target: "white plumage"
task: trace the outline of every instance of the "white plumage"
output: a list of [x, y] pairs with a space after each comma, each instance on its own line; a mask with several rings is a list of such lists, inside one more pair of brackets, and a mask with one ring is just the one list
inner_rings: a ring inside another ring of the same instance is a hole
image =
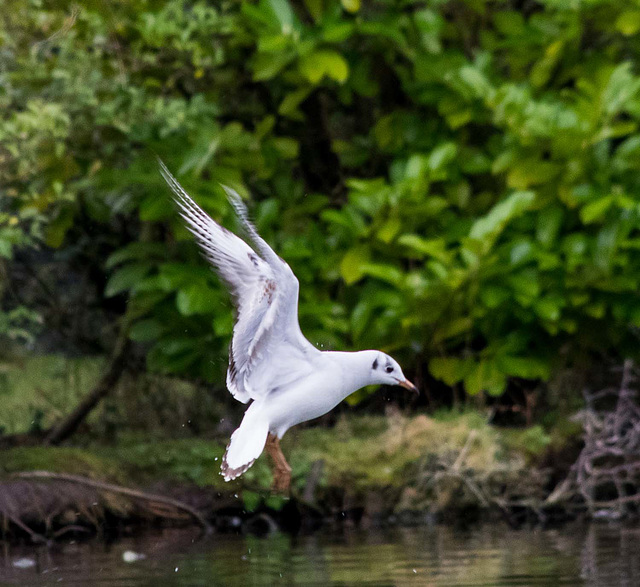
[[279, 448], [279, 440], [291, 426], [325, 414], [352, 392], [366, 385], [380, 383], [400, 385], [415, 391], [415, 386], [406, 380], [398, 364], [390, 357], [379, 351], [362, 351], [353, 353], [321, 352], [303, 336], [298, 323], [298, 301], [299, 283], [288, 264], [279, 257], [259, 235], [250, 221], [241, 198], [233, 189], [223, 186], [255, 250], [237, 236], [215, 222], [194, 202], [161, 161], [161, 173], [172, 189], [182, 217], [197, 240], [205, 256], [228, 286], [233, 296], [237, 312], [230, 350], [227, 387], [235, 398], [244, 403], [252, 401], [239, 428], [233, 434], [222, 463], [222, 473], [226, 480], [234, 479], [248, 469], [267, 446], [275, 464], [277, 487], [286, 490], [290, 480], [290, 470]]

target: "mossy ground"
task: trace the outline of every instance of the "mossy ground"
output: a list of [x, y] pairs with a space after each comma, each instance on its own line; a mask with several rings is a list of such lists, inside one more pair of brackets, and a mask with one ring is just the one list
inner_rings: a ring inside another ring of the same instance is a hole
[[[461, 457], [460, 465], [481, 473], [486, 473], [501, 467], [520, 469], [525, 467], [533, 455], [542, 452], [549, 442], [549, 436], [537, 428], [522, 431], [496, 429], [487, 424], [480, 414], [473, 412], [452, 414], [401, 416], [345, 416], [332, 428], [311, 428], [292, 430], [283, 438], [283, 448], [293, 468], [294, 488], [302, 490], [313, 461], [324, 460], [323, 486], [349, 487], [356, 491], [390, 486], [401, 488], [419, 463], [433, 458], [451, 466]], [[234, 491], [245, 489], [256, 491], [267, 490], [272, 479], [266, 454], [238, 481], [226, 484], [219, 474], [219, 466], [224, 450], [224, 440], [196, 438], [160, 439], [133, 435], [122, 439], [119, 443], [106, 445], [93, 442], [83, 447], [18, 447], [0, 452], [0, 473], [6, 474], [37, 469], [78, 474], [142, 486], [162, 479]]]

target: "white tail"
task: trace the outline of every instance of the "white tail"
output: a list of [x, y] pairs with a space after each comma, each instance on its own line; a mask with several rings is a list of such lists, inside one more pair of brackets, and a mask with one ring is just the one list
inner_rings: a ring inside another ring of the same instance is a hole
[[229, 481], [238, 477], [248, 470], [263, 451], [268, 435], [268, 422], [260, 417], [260, 410], [252, 411], [253, 404], [245, 414], [240, 426], [233, 433], [223, 459], [221, 469], [225, 481]]

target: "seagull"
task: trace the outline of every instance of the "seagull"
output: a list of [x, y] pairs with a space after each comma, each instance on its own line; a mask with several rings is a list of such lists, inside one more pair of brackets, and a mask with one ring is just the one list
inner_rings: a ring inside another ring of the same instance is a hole
[[291, 469], [280, 447], [280, 440], [289, 428], [327, 413], [356, 390], [372, 384], [398, 385], [417, 393], [417, 389], [404, 375], [398, 363], [388, 355], [378, 350], [366, 350], [355, 352], [320, 351], [303, 336], [298, 321], [299, 282], [290, 267], [261, 237], [249, 219], [246, 207], [237, 192], [222, 185], [252, 246], [216, 222], [190, 197], [161, 160], [160, 172], [172, 191], [181, 216], [202, 250], [204, 256], [213, 266], [232, 294], [236, 311], [236, 318], [230, 348], [226, 385], [233, 397], [244, 404], [251, 402], [238, 428], [233, 432], [222, 461], [221, 473], [226, 481], [233, 480], [247, 471], [266, 448], [273, 464], [273, 490], [279, 492], [289, 491], [291, 481]]

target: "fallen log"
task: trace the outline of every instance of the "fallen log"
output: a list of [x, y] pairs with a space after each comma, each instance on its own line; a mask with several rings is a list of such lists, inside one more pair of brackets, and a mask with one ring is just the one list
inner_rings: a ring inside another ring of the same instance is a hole
[[[204, 532], [208, 534], [212, 532], [212, 527], [200, 512], [183, 502], [172, 498], [114, 484], [95, 480], [76, 475], [57, 473], [46, 471], [30, 471], [15, 473], [11, 476], [24, 479], [50, 480], [68, 482], [82, 485], [102, 491], [113, 493], [145, 501], [149, 503], [154, 514], [160, 517], [173, 517], [170, 511], [164, 510], [162, 506], [168, 506], [188, 514], [201, 526]], [[161, 507], [153, 507], [154, 503]]]

